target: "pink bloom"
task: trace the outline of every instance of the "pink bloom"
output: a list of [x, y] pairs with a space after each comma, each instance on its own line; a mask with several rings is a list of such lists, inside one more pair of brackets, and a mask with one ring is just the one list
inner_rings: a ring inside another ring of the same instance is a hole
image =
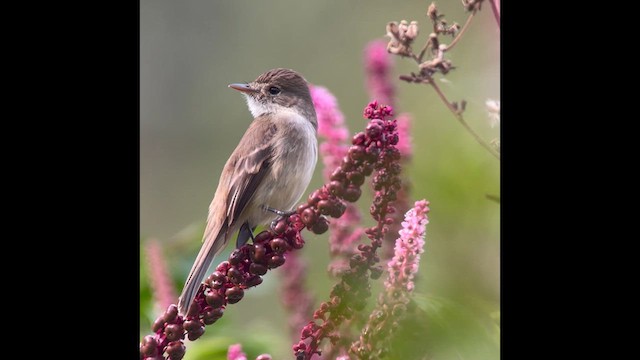
[[242, 351], [242, 349], [241, 344], [233, 344], [235, 345], [230, 345], [228, 349], [227, 359], [230, 360], [247, 360], [246, 354]]
[[425, 200], [415, 201], [414, 207], [405, 214], [405, 220], [402, 224], [402, 228], [399, 232], [400, 236], [396, 241], [394, 257], [388, 263], [389, 278], [384, 282], [387, 289], [394, 288], [408, 293], [413, 291], [414, 285], [412, 281], [418, 270], [420, 254], [424, 252], [424, 238], [428, 221], [427, 214], [429, 211], [428, 202]]
[[378, 305], [370, 315], [367, 323], [363, 329], [358, 340], [351, 345], [351, 351], [359, 354], [361, 358], [368, 358], [371, 354], [375, 354], [388, 346], [388, 342], [395, 330], [394, 324], [402, 317], [410, 300], [409, 297], [415, 286], [413, 279], [418, 270], [420, 255], [424, 250], [424, 238], [428, 221], [427, 215], [429, 202], [425, 200], [415, 201], [414, 207], [405, 214], [405, 219], [402, 223], [402, 228], [399, 232], [400, 236], [396, 241], [394, 256], [388, 263], [388, 277], [385, 281], [385, 290], [378, 300]]
[[147, 240], [146, 249], [146, 253], [148, 262], [150, 282], [157, 305], [162, 309], [166, 308], [177, 300], [177, 297], [174, 291], [171, 279], [168, 274], [166, 263], [162, 254], [162, 249], [160, 244], [156, 239]]
[[376, 40], [369, 43], [365, 49], [365, 67], [367, 82], [367, 86], [371, 99], [377, 99], [383, 105], [388, 105], [394, 108], [395, 88], [391, 79], [391, 69], [393, 65], [393, 58], [388, 54], [385, 41]]
[[411, 131], [411, 125], [412, 119], [410, 114], [406, 113], [403, 113], [398, 115], [397, 119], [398, 123], [398, 132], [399, 140], [396, 146], [400, 152], [402, 156], [405, 161], [412, 156], [412, 146], [411, 141], [412, 139], [410, 135]]
[[[336, 99], [326, 88], [313, 85], [310, 89], [318, 120], [318, 135], [325, 140], [320, 145], [320, 152], [324, 166], [323, 175], [326, 182], [331, 181], [330, 177], [333, 171], [340, 166], [349, 148], [347, 141], [349, 133], [344, 121], [344, 116], [338, 106]], [[363, 234], [363, 230], [357, 227], [361, 220], [360, 212], [354, 204], [347, 204], [346, 210], [341, 217], [331, 221], [330, 226], [330, 250], [333, 257], [352, 255], [355, 250], [354, 246], [360, 239]], [[342, 259], [335, 259], [329, 267], [331, 273], [337, 274]]]
[[320, 152], [322, 156], [324, 167], [323, 174], [325, 180], [329, 180], [332, 171], [340, 164], [348, 149], [346, 142], [349, 132], [344, 123], [344, 116], [338, 106], [336, 99], [326, 88], [318, 86], [310, 86], [311, 95], [316, 111], [318, 123], [318, 135], [326, 140], [320, 146]]

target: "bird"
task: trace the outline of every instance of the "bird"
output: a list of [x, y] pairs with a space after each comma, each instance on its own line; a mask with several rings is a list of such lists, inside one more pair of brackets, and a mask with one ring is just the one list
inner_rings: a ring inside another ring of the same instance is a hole
[[229, 88], [240, 91], [244, 96], [253, 120], [223, 167], [215, 194], [209, 208], [202, 246], [186, 279], [178, 304], [179, 314], [186, 315], [205, 275], [214, 258], [224, 249], [230, 239], [237, 231], [236, 248], [240, 247], [251, 239], [257, 226], [266, 226], [280, 217], [288, 215], [307, 189], [315, 169], [318, 156], [317, 131], [318, 123], [308, 83], [302, 75], [292, 69], [276, 68], [264, 72], [251, 82], [228, 84]]

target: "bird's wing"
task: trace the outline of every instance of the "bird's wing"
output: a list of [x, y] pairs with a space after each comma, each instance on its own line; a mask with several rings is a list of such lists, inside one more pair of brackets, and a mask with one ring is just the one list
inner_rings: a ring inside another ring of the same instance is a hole
[[[270, 169], [273, 152], [272, 142], [277, 130], [276, 125], [262, 117], [256, 118], [243, 137], [234, 155], [235, 164], [233, 167], [234, 171], [229, 185], [229, 195], [227, 198], [227, 222], [230, 228], [239, 217]], [[239, 153], [242, 149], [247, 150]]]

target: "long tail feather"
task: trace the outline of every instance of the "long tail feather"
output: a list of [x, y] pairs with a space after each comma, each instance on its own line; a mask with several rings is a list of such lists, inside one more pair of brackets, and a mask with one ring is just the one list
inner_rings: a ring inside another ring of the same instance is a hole
[[179, 313], [185, 316], [194, 299], [204, 277], [215, 256], [219, 254], [224, 248], [227, 242], [226, 235], [226, 225], [219, 230], [215, 236], [211, 236], [214, 232], [208, 232], [205, 236], [205, 241], [194, 263], [188, 276], [179, 299], [178, 304]]

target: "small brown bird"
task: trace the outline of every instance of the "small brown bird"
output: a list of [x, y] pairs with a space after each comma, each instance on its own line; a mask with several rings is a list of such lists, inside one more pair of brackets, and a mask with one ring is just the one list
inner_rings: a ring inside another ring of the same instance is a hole
[[303, 77], [293, 70], [278, 68], [262, 73], [255, 81], [245, 84], [230, 84], [229, 87], [242, 92], [254, 119], [224, 166], [215, 195], [211, 203], [201, 249], [186, 280], [178, 305], [180, 314], [186, 314], [214, 257], [223, 250], [230, 237], [239, 230], [235, 246], [239, 247], [253, 237], [253, 232], [258, 225], [266, 225], [293, 208], [303, 195], [312, 177], [317, 161], [317, 123], [316, 114], [307, 83]]

